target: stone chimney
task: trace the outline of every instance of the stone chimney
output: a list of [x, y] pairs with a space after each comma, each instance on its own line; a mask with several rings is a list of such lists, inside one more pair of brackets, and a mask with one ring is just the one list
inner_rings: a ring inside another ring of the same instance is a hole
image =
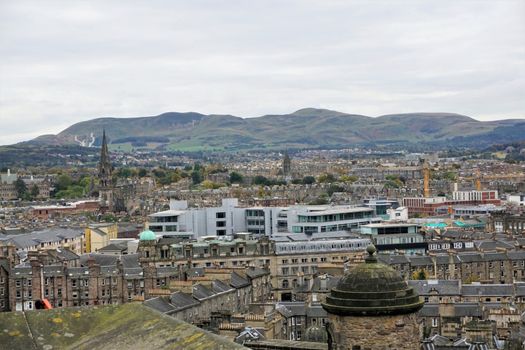
[[30, 264], [32, 271], [32, 278], [31, 276], [32, 284], [32, 296], [33, 300], [42, 300], [44, 295], [43, 290], [44, 285], [43, 276], [43, 271], [41, 262], [35, 257], [30, 258]]
[[326, 290], [328, 289], [327, 284], [327, 275], [325, 274], [319, 276], [320, 282], [320, 289], [322, 290]]

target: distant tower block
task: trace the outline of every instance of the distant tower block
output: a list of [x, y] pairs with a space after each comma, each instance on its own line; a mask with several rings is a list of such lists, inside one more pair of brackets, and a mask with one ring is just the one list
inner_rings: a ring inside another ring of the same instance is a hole
[[327, 327], [329, 349], [374, 350], [419, 350], [421, 330], [415, 314], [422, 308], [424, 303], [415, 290], [406, 283], [397, 271], [386, 265], [379, 263], [375, 255], [376, 249], [372, 245], [367, 248], [369, 255], [364, 262], [349, 271], [330, 292], [322, 306], [328, 313], [329, 322]]
[[285, 152], [282, 164], [282, 171], [284, 176], [287, 177], [291, 175], [291, 160], [287, 151], [285, 151]]
[[102, 143], [100, 156], [100, 160], [98, 166], [99, 194], [99, 199], [101, 208], [103, 211], [112, 210], [113, 206], [113, 193], [112, 174], [113, 168], [111, 164], [110, 159], [107, 143], [106, 135], [104, 129], [103, 134]]

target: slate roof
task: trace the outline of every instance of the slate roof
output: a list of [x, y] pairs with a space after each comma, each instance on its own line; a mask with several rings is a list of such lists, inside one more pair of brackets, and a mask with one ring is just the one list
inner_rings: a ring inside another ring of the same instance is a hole
[[325, 318], [328, 317], [327, 311], [322, 308], [321, 304], [312, 304], [311, 306], [307, 306], [306, 309], [306, 316], [309, 317], [321, 317]]
[[143, 269], [139, 267], [140, 268], [124, 268], [123, 270], [124, 274], [124, 278], [129, 279], [143, 278]]
[[175, 306], [172, 305], [166, 298], [162, 297], [157, 297], [144, 301], [144, 303], [143, 304], [158, 311], [162, 313], [168, 313], [176, 310]]
[[282, 312], [278, 308], [278, 311], [282, 313], [283, 315], [287, 317], [296, 316], [305, 316], [306, 314], [306, 307], [304, 302], [279, 302], [278, 305], [282, 308], [287, 309]]
[[270, 273], [269, 271], [261, 268], [255, 267], [248, 267], [245, 272], [247, 276], [251, 278], [252, 279], [260, 277], [265, 275], [269, 275]]
[[525, 251], [510, 251], [506, 253], [508, 254], [507, 255], [510, 260], [525, 260]]
[[461, 262], [469, 263], [476, 262], [480, 262], [484, 261], [482, 255], [478, 253], [460, 253], [458, 256]]
[[379, 261], [383, 263], [389, 265], [396, 264], [408, 264], [410, 261], [408, 257], [404, 255], [396, 255], [378, 254], [377, 257]]
[[456, 255], [450, 255], [446, 254], [448, 255], [437, 255], [436, 258], [436, 264], [441, 265], [453, 263], [451, 264], [457, 264], [461, 262], [460, 258]]
[[203, 300], [213, 296], [215, 293], [211, 290], [205, 286], [201, 284], [196, 284], [194, 285], [193, 286], [192, 293], [193, 297], [199, 300]]
[[460, 295], [460, 281], [456, 280], [409, 280], [408, 283], [411, 286], [417, 291], [419, 295], [431, 295], [433, 291], [436, 291], [438, 295]]
[[426, 266], [433, 265], [432, 259], [430, 257], [426, 256], [414, 256], [410, 258], [411, 266]]
[[[453, 305], [454, 309], [454, 317], [461, 317], [465, 316], [476, 317], [482, 317], [482, 308], [479, 304], [475, 303], [459, 303]], [[423, 307], [419, 312], [419, 316], [424, 317], [440, 317], [439, 308], [439, 304], [432, 304], [426, 303]]]
[[485, 261], [493, 261], [506, 260], [506, 258], [507, 258], [505, 253], [494, 253], [490, 252], [492, 253], [485, 253], [484, 258]]
[[234, 271], [234, 272], [231, 273], [231, 276], [230, 285], [235, 288], [240, 288], [245, 287], [250, 285], [250, 281], [247, 279], [243, 277]]
[[102, 254], [96, 253], [89, 253], [87, 254], [83, 254], [80, 258], [80, 262], [82, 266], [87, 266], [89, 258], [93, 258], [95, 261], [95, 263], [101, 266], [105, 266], [116, 265], [117, 259], [118, 261], [119, 256], [115, 255]]
[[43, 267], [43, 272], [44, 276], [48, 277], [55, 276], [59, 276], [63, 275], [64, 271], [64, 269], [62, 265], [48, 265]]
[[176, 307], [177, 311], [178, 311], [195, 306], [199, 305], [199, 302], [196, 300], [189, 294], [181, 292], [176, 292], [170, 295], [170, 302], [172, 305]]
[[56, 250], [57, 256], [63, 260], [68, 261], [72, 260], [76, 260], [80, 258], [80, 256], [76, 254], [76, 253], [69, 249], [63, 248], [57, 248]]
[[462, 288], [462, 294], [465, 296], [509, 296], [513, 295], [513, 284], [482, 284], [478, 285], [472, 284], [465, 284]]
[[219, 280], [214, 280], [212, 283], [212, 288], [214, 292], [219, 293], [231, 291], [232, 291], [235, 289], [230, 286]]
[[42, 243], [53, 243], [61, 241], [65, 239], [77, 238], [83, 235], [83, 231], [80, 229], [53, 228], [24, 234], [6, 235], [0, 238], [2, 241], [11, 243], [15, 245], [17, 249], [27, 249], [27, 248], [40, 245]]
[[109, 252], [118, 251], [122, 253], [123, 252], [127, 251], [127, 245], [125, 242], [121, 242], [119, 243], [112, 243], [106, 246], [99, 249], [98, 248], [98, 252]]

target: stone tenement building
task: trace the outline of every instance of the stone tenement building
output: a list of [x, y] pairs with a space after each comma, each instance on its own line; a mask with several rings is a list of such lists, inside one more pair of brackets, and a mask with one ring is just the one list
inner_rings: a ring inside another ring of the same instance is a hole
[[[0, 174], [0, 200], [14, 200], [18, 198], [18, 195], [15, 184], [19, 176], [15, 173], [13, 173], [8, 169], [7, 173], [3, 174]], [[38, 188], [38, 198], [43, 199], [48, 199], [50, 196], [50, 190], [52, 183], [51, 177], [43, 176], [20, 176], [26, 185], [28, 192], [36, 185]]]
[[[198, 304], [201, 316], [207, 319], [211, 313], [229, 309], [242, 312], [249, 303], [266, 301], [270, 296], [269, 271], [256, 268], [224, 270], [189, 270], [185, 271], [172, 267], [139, 266], [137, 254], [117, 256], [98, 254], [85, 255], [74, 261], [61, 261], [48, 252], [31, 255], [28, 265], [9, 266], [7, 258], [0, 258], [0, 311], [21, 311], [34, 309], [45, 299], [54, 307], [86, 306], [120, 304], [136, 300], [145, 300], [161, 295], [168, 295], [179, 289], [179, 299], [173, 297], [172, 300], [194, 300], [188, 304], [183, 304], [173, 301], [173, 310], [182, 311], [180, 318], [189, 321], [201, 320], [194, 314], [187, 314], [188, 305]], [[225, 305], [224, 295], [229, 303]]]
[[508, 283], [525, 280], [525, 251], [508, 251], [506, 252], [468, 252], [450, 253], [446, 255], [420, 256], [390, 255], [380, 255], [379, 259], [384, 263], [391, 266], [395, 269], [406, 279], [412, 279], [413, 275], [423, 272], [428, 279], [459, 280], [466, 282], [499, 283], [499, 284]]
[[400, 274], [390, 267], [379, 263], [375, 255], [376, 249], [372, 245], [367, 248], [369, 254], [364, 263], [350, 270], [331, 291], [322, 304], [323, 308], [328, 312], [329, 324], [327, 328], [328, 332], [328, 349], [377, 350], [420, 350], [420, 327], [417, 320], [416, 314], [423, 306], [424, 302], [413, 288], [404, 281]]
[[525, 214], [517, 215], [513, 215], [509, 213], [493, 213], [490, 218], [488, 224], [488, 229], [493, 232], [495, 231], [502, 232], [510, 233], [519, 235], [525, 233]]
[[319, 265], [326, 264], [352, 265], [362, 261], [365, 248], [370, 243], [369, 239], [343, 237], [339, 239], [334, 238], [330, 239], [307, 240], [304, 235], [294, 234], [296, 241], [283, 236], [278, 242], [265, 237], [256, 240], [252, 239], [217, 240], [175, 243], [163, 238], [157, 240], [155, 234], [150, 231], [144, 231], [138, 249], [141, 264], [159, 267], [169, 266], [179, 268], [187, 268], [208, 267], [231, 268], [246, 266], [252, 266], [269, 269], [271, 273], [274, 298], [284, 301], [291, 301], [293, 297], [293, 290], [298, 284], [301, 278], [310, 278], [316, 273]]

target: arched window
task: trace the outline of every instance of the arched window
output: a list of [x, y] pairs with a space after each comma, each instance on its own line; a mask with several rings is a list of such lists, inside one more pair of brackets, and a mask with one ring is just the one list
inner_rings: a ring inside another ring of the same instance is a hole
[[289, 281], [285, 279], [285, 280], [282, 281], [282, 284], [283, 288], [289, 288]]

